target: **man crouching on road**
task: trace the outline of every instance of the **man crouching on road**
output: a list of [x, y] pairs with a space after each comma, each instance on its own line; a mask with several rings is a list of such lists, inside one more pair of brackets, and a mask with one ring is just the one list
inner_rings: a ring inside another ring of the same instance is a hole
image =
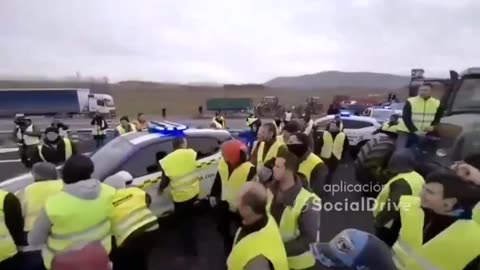
[[238, 194], [237, 201], [239, 212], [242, 218], [242, 226], [237, 232], [234, 242], [233, 248], [227, 260], [227, 266], [228, 270], [288, 270], [289, 268], [285, 250], [278, 227], [275, 221], [266, 211], [267, 203], [267, 190], [259, 182], [247, 182], [241, 188]]
[[273, 200], [269, 202], [268, 208], [275, 221], [280, 225], [279, 229], [284, 243], [288, 258], [289, 269], [312, 269], [315, 265], [315, 260], [309, 248], [310, 243], [315, 242], [320, 218], [320, 199], [313, 193], [308, 191], [302, 187], [302, 181], [297, 175], [299, 161], [295, 154], [288, 151], [286, 147], [281, 147], [277, 156], [273, 170], [273, 175], [274, 181], [270, 184], [270, 189], [273, 195]]

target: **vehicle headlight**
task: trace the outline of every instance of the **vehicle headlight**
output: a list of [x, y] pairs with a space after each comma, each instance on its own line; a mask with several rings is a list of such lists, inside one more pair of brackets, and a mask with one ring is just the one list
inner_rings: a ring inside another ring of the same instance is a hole
[[447, 156], [447, 151], [444, 149], [441, 148], [436, 151], [436, 155], [439, 157], [443, 157], [442, 158], [446, 156]]

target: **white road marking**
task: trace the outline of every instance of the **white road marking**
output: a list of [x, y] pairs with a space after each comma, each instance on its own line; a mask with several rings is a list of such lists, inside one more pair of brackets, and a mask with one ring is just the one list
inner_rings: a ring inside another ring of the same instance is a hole
[[0, 154], [6, 153], [17, 152], [18, 150], [18, 148], [0, 148]]
[[12, 159], [8, 160], [0, 160], [0, 163], [16, 163], [21, 162], [21, 159]]

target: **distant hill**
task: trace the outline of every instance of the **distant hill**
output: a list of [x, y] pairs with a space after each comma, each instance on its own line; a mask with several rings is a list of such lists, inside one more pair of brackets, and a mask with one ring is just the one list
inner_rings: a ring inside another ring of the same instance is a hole
[[361, 88], [384, 89], [398, 89], [408, 85], [410, 78], [409, 76], [402, 76], [389, 74], [365, 72], [349, 72], [327, 71], [314, 74], [288, 77], [277, 77], [265, 83], [266, 87], [279, 88], [306, 89], [339, 88], [345, 87], [350, 88]]

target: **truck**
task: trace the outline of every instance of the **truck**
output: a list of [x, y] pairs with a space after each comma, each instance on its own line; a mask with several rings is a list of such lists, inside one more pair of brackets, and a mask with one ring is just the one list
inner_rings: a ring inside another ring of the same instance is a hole
[[113, 97], [106, 94], [92, 94], [89, 89], [59, 88], [18, 88], [16, 89], [0, 89], [0, 117], [11, 117], [20, 114], [27, 116], [31, 115], [52, 116], [63, 116], [72, 117], [75, 115], [82, 115], [91, 116], [96, 113], [102, 114], [107, 117], [115, 117], [115, 106]]
[[208, 99], [206, 103], [208, 111], [213, 111], [220, 112], [218, 111], [227, 112], [246, 112], [250, 110], [253, 106], [253, 100], [250, 98], [212, 98]]

